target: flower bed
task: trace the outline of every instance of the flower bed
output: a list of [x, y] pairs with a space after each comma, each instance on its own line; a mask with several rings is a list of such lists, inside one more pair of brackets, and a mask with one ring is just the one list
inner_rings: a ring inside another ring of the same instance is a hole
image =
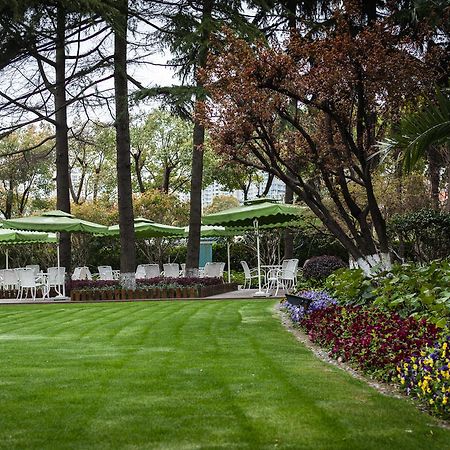
[[235, 283], [223, 283], [221, 279], [213, 278], [165, 278], [159, 277], [154, 279], [138, 280], [137, 281], [135, 290], [127, 290], [122, 288], [118, 281], [72, 281], [70, 293], [72, 301], [115, 300], [153, 299], [170, 298], [202, 298], [238, 289]]
[[398, 378], [402, 387], [408, 395], [416, 397], [425, 402], [430, 409], [436, 414], [446, 419], [450, 419], [450, 334], [439, 340], [434, 347], [428, 348], [421, 352], [419, 356], [413, 356], [409, 358], [404, 362], [397, 366]]
[[413, 317], [402, 317], [396, 312], [373, 307], [368, 307], [357, 305], [339, 305], [336, 300], [324, 291], [303, 291], [299, 295], [303, 299], [310, 299], [310, 305], [298, 305], [285, 302], [284, 306], [293, 321], [305, 330], [312, 341], [329, 351], [330, 356], [349, 363], [357, 369], [385, 381], [399, 381], [406, 393], [425, 401], [432, 412], [446, 418], [450, 417], [449, 405], [450, 387], [449, 355], [450, 335], [438, 341], [443, 329], [425, 318], [419, 320]]

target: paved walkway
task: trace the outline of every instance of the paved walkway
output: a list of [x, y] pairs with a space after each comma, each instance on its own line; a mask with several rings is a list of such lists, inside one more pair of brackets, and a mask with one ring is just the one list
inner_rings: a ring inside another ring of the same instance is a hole
[[[255, 295], [258, 289], [243, 289], [206, 297], [208, 299], [247, 299], [270, 298], [280, 298], [284, 297], [285, 293], [283, 290], [279, 290], [278, 294], [275, 297], [275, 291], [269, 291], [269, 295], [260, 297]], [[20, 300], [14, 299], [0, 299], [0, 304], [29, 304], [52, 303], [66, 303], [70, 302], [70, 298], [67, 297], [63, 299], [59, 298], [58, 299], [52, 298], [49, 299], [37, 298], [34, 301], [30, 298], [25, 298]], [[99, 302], [105, 302], [105, 300], [99, 300]], [[144, 300], [135, 300], [138, 301], [146, 301]]]

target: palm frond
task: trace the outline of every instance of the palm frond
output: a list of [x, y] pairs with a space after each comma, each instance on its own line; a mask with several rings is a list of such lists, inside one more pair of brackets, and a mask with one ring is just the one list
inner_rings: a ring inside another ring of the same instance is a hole
[[386, 154], [391, 152], [395, 149], [400, 149], [403, 153], [403, 163], [406, 170], [411, 170], [419, 159], [423, 157], [426, 151], [431, 145], [444, 143], [450, 141], [450, 99], [447, 93], [436, 91], [436, 98], [432, 100], [428, 100], [426, 106], [419, 111], [410, 114], [404, 117], [401, 121], [397, 131], [377, 145], [380, 151]]

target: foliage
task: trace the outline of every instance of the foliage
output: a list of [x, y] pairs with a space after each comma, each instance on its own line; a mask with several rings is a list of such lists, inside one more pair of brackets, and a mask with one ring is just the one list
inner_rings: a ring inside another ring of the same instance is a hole
[[328, 292], [342, 304], [347, 305], [361, 305], [369, 303], [375, 298], [374, 287], [371, 281], [364, 273], [361, 269], [346, 269], [340, 269], [336, 271], [327, 278], [325, 282], [325, 287]]
[[449, 91], [443, 91], [437, 90], [434, 99], [426, 99], [424, 107], [420, 110], [412, 113], [403, 117], [396, 132], [390, 137], [380, 144], [382, 152], [390, 152], [399, 147], [403, 152], [404, 165], [407, 170], [411, 170], [415, 165], [419, 158], [423, 157], [427, 149], [433, 144], [450, 143], [450, 100]]
[[434, 261], [425, 266], [417, 266], [406, 264], [393, 266], [391, 274], [377, 276], [372, 282], [377, 286], [374, 292], [376, 297], [374, 303], [378, 306], [396, 310], [403, 316], [409, 315], [420, 317], [428, 317], [443, 327], [449, 319], [450, 313], [450, 260], [444, 261]]
[[[218, 153], [254, 168], [260, 168], [282, 179], [308, 206], [356, 260], [378, 252], [388, 254], [389, 244], [383, 216], [373, 190], [372, 176], [378, 167], [379, 159], [375, 158], [375, 139], [398, 114], [399, 110], [423, 93], [437, 77], [431, 62], [433, 54], [422, 57], [426, 49], [420, 45], [427, 40], [425, 17], [421, 33], [410, 36], [400, 33], [394, 19], [397, 9], [392, 2], [384, 3], [384, 8], [375, 8], [370, 18], [364, 2], [332, 2], [312, 21], [301, 15], [296, 17], [298, 33], [291, 29], [275, 43], [263, 41], [250, 44], [230, 33], [220, 43], [204, 74], [204, 80], [211, 96], [205, 115]], [[352, 186], [361, 186], [363, 195], [357, 199], [352, 194]], [[327, 204], [330, 198], [334, 206], [332, 210]]]
[[239, 206], [239, 202], [237, 198], [233, 196], [227, 195], [221, 195], [213, 198], [212, 202], [209, 206], [204, 209], [204, 215], [222, 211], [231, 208]]
[[340, 270], [328, 277], [325, 284], [326, 288], [342, 305], [355, 305], [374, 304], [381, 308], [389, 310], [394, 310], [404, 317], [411, 315], [419, 318], [426, 317], [440, 326], [444, 326], [450, 318], [450, 260], [443, 261], [434, 261], [424, 266], [418, 266], [410, 264], [394, 265], [390, 273], [381, 273], [371, 278], [366, 277], [360, 269], [352, 269]]
[[450, 213], [448, 212], [427, 209], [424, 209], [411, 213], [395, 215], [389, 223], [390, 233], [407, 247], [405, 256], [421, 262], [429, 261], [435, 259], [447, 257], [450, 253]]
[[396, 372], [396, 367], [400, 362], [408, 357], [419, 355], [421, 350], [427, 345], [433, 345], [438, 335], [438, 328], [433, 324], [427, 323], [425, 319], [419, 321], [411, 317], [403, 318], [395, 312], [388, 312], [374, 308], [365, 308], [358, 306], [345, 306], [333, 305], [312, 312], [304, 318], [300, 320], [300, 324], [307, 332], [312, 341], [329, 350], [332, 356], [348, 362], [367, 373], [385, 380], [391, 380]]
[[436, 414], [448, 419], [450, 419], [450, 335], [444, 336], [432, 347], [428, 347], [422, 351], [419, 356], [413, 356], [397, 366], [398, 378], [402, 387], [407, 394], [420, 399]]
[[311, 258], [304, 263], [303, 268], [303, 276], [307, 279], [324, 279], [338, 269], [347, 267], [347, 265], [339, 258], [335, 256], [322, 255]]
[[162, 110], [155, 109], [142, 120], [134, 120], [130, 130], [131, 136], [131, 154], [134, 165], [134, 177], [136, 186], [141, 193], [149, 189], [159, 189], [167, 194], [176, 191], [188, 191], [190, 176], [190, 166], [192, 147], [192, 124]]

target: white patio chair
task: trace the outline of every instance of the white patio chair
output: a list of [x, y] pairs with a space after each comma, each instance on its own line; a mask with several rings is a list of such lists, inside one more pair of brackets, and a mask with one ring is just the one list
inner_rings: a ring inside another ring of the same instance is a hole
[[138, 264], [135, 274], [135, 278], [138, 279], [145, 279], [146, 277], [146, 273], [144, 265], [140, 264], [139, 266]]
[[160, 269], [159, 264], [147, 264], [145, 265], [146, 277], [148, 279], [157, 278], [161, 276], [161, 273]]
[[57, 297], [65, 297], [65, 274], [66, 270], [65, 267], [49, 267], [47, 273], [48, 274], [47, 279], [47, 285], [48, 293], [50, 293], [50, 288], [54, 288], [57, 294]]
[[[250, 289], [251, 288], [252, 280], [254, 279], [258, 280], [258, 272], [256, 268], [252, 269], [250, 269], [246, 261], [241, 261], [241, 264], [243, 268], [244, 272], [245, 279], [244, 282], [243, 289]], [[246, 286], [248, 281], [248, 288]]]
[[156, 278], [160, 276], [160, 269], [158, 264], [140, 264], [142, 265], [138, 265], [136, 272], [136, 278], [145, 279], [147, 279]]
[[283, 269], [276, 268], [272, 268], [267, 271], [266, 276], [266, 291], [268, 294], [269, 290], [275, 290], [275, 296], [277, 295], [280, 288], [284, 288], [284, 286], [281, 278], [281, 274]]
[[3, 272], [3, 285], [4, 289], [8, 290], [12, 290], [19, 289], [19, 282], [18, 275], [16, 269], [5, 269]]
[[185, 277], [186, 275], [186, 265], [185, 263], [181, 263], [180, 266], [181, 266], [180, 275], [181, 277]]
[[4, 271], [7, 269], [0, 269], [0, 288], [4, 289]]
[[28, 296], [28, 292], [31, 292], [32, 301], [36, 299], [36, 295], [37, 289], [42, 289], [42, 297], [44, 298], [48, 295], [46, 283], [42, 281], [38, 282], [36, 280], [35, 270], [31, 268], [21, 268], [17, 269], [17, 273], [19, 280], [20, 287], [19, 288], [18, 299], [22, 299], [25, 292], [25, 298], [29, 297]]
[[287, 291], [295, 286], [297, 282], [298, 259], [290, 259], [286, 261], [286, 266], [281, 269], [280, 277], [283, 288]]
[[207, 262], [204, 267], [203, 273], [203, 277], [208, 278], [219, 278], [223, 279], [223, 275], [225, 264], [226, 263], [220, 262]]
[[180, 268], [178, 263], [165, 263], [167, 264], [163, 264], [163, 271], [164, 277], [173, 278], [178, 278], [180, 273]]
[[115, 279], [113, 271], [111, 266], [98, 266], [99, 278], [101, 280], [108, 281], [113, 280]]
[[29, 264], [31, 265], [26, 265], [25, 268], [29, 268], [34, 270], [34, 273], [36, 277], [39, 273], [40, 271], [40, 267], [39, 265], [35, 265]]
[[89, 268], [85, 266], [81, 266], [83, 267], [77, 267], [75, 268], [71, 278], [75, 281], [80, 280], [92, 280], [92, 275]]

